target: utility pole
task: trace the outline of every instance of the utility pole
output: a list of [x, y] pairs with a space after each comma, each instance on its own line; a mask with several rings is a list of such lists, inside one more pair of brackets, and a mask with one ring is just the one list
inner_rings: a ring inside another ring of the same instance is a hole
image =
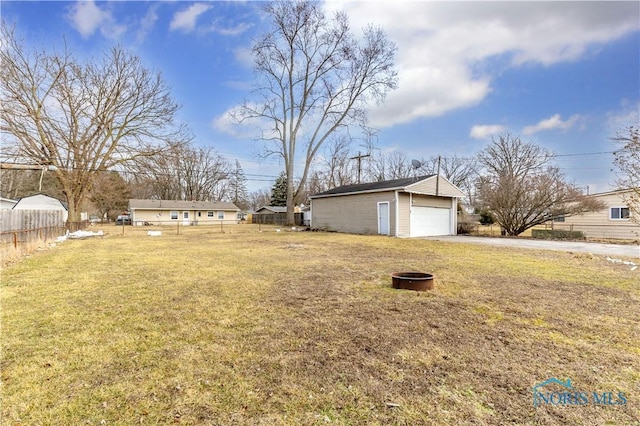
[[57, 170], [57, 167], [52, 165], [34, 165], [24, 164], [4, 163], [0, 163], [0, 169], [11, 169], [16, 170], [14, 169], [27, 170], [46, 170], [53, 171]]
[[353, 157], [350, 157], [350, 159], [356, 159], [358, 164], [357, 171], [357, 181], [358, 185], [360, 183], [361, 171], [361, 164], [362, 158], [370, 157], [370, 154], [363, 155], [359, 152], [358, 151], [358, 155]]
[[44, 173], [46, 171], [56, 171], [58, 167], [51, 165], [38, 165], [36, 164], [32, 165], [26, 164], [4, 163], [0, 163], [0, 169], [17, 170], [41, 170], [41, 174], [39, 182], [39, 192], [43, 191], [42, 190], [42, 185]]

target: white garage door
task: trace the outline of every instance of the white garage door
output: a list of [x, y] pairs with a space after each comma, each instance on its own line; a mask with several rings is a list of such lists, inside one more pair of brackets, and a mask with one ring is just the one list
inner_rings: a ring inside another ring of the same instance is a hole
[[411, 208], [410, 223], [410, 233], [411, 237], [428, 236], [447, 235], [451, 234], [451, 209], [447, 208], [423, 207], [414, 207]]

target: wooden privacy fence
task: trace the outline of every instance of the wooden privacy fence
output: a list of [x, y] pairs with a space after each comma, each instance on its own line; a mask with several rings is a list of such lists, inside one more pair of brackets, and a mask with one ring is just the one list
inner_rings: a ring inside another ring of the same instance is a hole
[[[266, 214], [263, 213], [259, 214], [252, 214], [252, 223], [257, 224], [266, 224], [285, 225], [287, 221], [286, 213], [280, 213]], [[303, 213], [294, 213], [294, 221], [296, 226], [303, 226], [304, 222]]]
[[[16, 249], [19, 244], [28, 243], [32, 243], [40, 241], [45, 242], [56, 237], [64, 234], [68, 228], [64, 221], [63, 211], [59, 210], [0, 210], [0, 240], [4, 245], [8, 243], [12, 244]], [[80, 228], [77, 223], [70, 223], [72, 230], [76, 230]]]

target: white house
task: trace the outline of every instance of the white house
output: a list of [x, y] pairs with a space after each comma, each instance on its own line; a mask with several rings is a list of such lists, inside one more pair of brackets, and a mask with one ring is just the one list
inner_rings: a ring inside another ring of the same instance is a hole
[[239, 223], [238, 215], [240, 210], [235, 204], [227, 202], [162, 200], [129, 199], [129, 209], [133, 225], [153, 224], [164, 225], [175, 224], [179, 222], [183, 225], [205, 225], [228, 224], [235, 224]]
[[630, 240], [634, 240], [640, 238], [640, 224], [632, 220], [632, 211], [625, 200], [625, 195], [631, 191], [630, 189], [621, 189], [600, 193], [592, 194], [589, 196], [600, 201], [605, 205], [603, 209], [579, 215], [567, 217], [562, 217], [554, 219], [552, 225], [554, 229], [563, 230], [582, 231], [587, 238], [617, 239]]

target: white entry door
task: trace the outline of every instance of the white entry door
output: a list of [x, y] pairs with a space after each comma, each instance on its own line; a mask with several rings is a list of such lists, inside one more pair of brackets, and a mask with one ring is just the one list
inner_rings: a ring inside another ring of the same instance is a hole
[[188, 211], [184, 211], [183, 214], [183, 225], [186, 226], [190, 225], [189, 217], [189, 213]]
[[390, 226], [389, 225], [389, 202], [378, 202], [378, 234], [385, 235], [389, 235], [390, 231], [389, 230]]

